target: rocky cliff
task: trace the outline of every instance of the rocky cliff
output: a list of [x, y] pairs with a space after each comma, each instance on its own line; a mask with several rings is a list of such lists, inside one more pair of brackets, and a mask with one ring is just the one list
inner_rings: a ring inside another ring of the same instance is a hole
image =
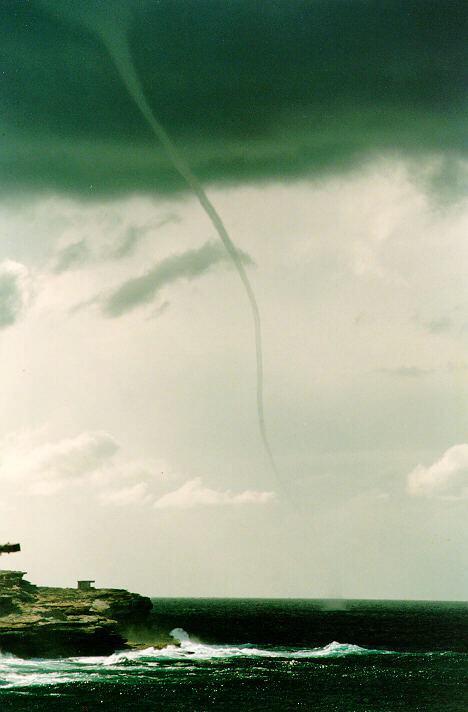
[[151, 618], [152, 604], [150, 599], [124, 590], [116, 589], [93, 589], [85, 590], [61, 588], [38, 587], [23, 579], [24, 573], [15, 571], [0, 571], [0, 651], [9, 652], [22, 657], [52, 657], [86, 655], [104, 655], [133, 646], [132, 639], [155, 643], [158, 637]]

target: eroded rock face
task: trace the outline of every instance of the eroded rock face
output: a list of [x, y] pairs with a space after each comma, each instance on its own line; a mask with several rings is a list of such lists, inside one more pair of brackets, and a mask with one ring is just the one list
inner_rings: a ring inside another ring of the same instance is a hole
[[151, 626], [152, 603], [150, 599], [124, 590], [116, 589], [97, 589], [83, 590], [63, 588], [36, 587], [23, 579], [24, 572], [0, 571], [0, 650], [24, 657], [52, 657], [84, 655], [106, 655], [128, 646], [129, 631], [137, 640], [141, 631], [141, 637], [148, 637], [148, 630]]

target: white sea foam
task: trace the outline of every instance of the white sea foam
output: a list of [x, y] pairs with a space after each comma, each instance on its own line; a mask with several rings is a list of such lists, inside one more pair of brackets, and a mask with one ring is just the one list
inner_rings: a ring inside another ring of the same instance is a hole
[[384, 654], [391, 651], [369, 650], [353, 644], [340, 643], [335, 641], [323, 647], [305, 649], [283, 648], [279, 647], [269, 648], [256, 647], [250, 644], [240, 645], [211, 645], [193, 640], [185, 630], [179, 628], [173, 630], [171, 634], [176, 642], [161, 649], [150, 647], [140, 650], [124, 651], [115, 653], [109, 656], [77, 657], [61, 659], [36, 659], [26, 660], [7, 654], [0, 654], [0, 689], [59, 685], [74, 682], [92, 681], [99, 682], [125, 682], [145, 673], [164, 674], [164, 670], [175, 669], [170, 664], [173, 660], [176, 666], [185, 661], [184, 670], [189, 663], [236, 658], [294, 660], [334, 658], [357, 655]]
[[337, 657], [345, 655], [377, 653], [386, 651], [372, 651], [356, 645], [341, 643], [334, 641], [323, 647], [307, 649], [275, 648], [264, 649], [255, 647], [249, 644], [236, 646], [218, 645], [208, 645], [193, 641], [187, 632], [182, 629], [178, 628], [171, 631], [171, 635], [179, 642], [180, 646], [168, 646], [159, 652], [160, 655], [168, 655], [183, 659], [188, 657], [202, 659], [238, 657], [258, 657], [291, 659], [298, 658]]

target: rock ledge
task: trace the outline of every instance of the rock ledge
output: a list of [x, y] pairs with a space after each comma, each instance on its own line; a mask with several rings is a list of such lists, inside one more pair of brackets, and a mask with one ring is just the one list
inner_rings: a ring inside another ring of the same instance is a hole
[[129, 641], [144, 640], [156, 645], [152, 640], [158, 636], [152, 628], [152, 601], [148, 598], [121, 589], [95, 589], [83, 590], [67, 588], [38, 587], [23, 579], [24, 572], [14, 571], [0, 571], [0, 651], [14, 654], [23, 657], [54, 657], [88, 655], [108, 655], [115, 651], [136, 646]]

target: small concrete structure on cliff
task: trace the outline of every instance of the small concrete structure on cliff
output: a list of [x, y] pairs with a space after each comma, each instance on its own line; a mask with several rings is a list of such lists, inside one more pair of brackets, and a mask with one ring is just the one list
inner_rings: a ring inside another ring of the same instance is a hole
[[82, 590], [67, 588], [37, 587], [24, 579], [24, 571], [0, 571], [0, 651], [12, 653], [21, 657], [57, 657], [79, 655], [105, 655], [129, 647], [128, 638], [138, 639], [143, 638], [157, 641], [158, 637], [153, 627], [152, 612], [152, 603], [150, 599], [121, 589], [94, 589]]
[[[169, 638], [154, 630], [154, 622], [151, 616], [153, 606], [149, 598], [121, 589], [95, 589], [91, 587], [92, 581], [78, 581], [78, 589], [64, 588], [38, 587], [24, 580], [25, 571], [0, 570], [0, 652], [7, 652], [23, 657], [55, 657], [85, 655], [105, 655], [137, 645], [128, 641], [129, 637], [155, 645], [167, 644]], [[20, 550], [20, 544], [0, 545], [0, 553], [12, 553]]]

